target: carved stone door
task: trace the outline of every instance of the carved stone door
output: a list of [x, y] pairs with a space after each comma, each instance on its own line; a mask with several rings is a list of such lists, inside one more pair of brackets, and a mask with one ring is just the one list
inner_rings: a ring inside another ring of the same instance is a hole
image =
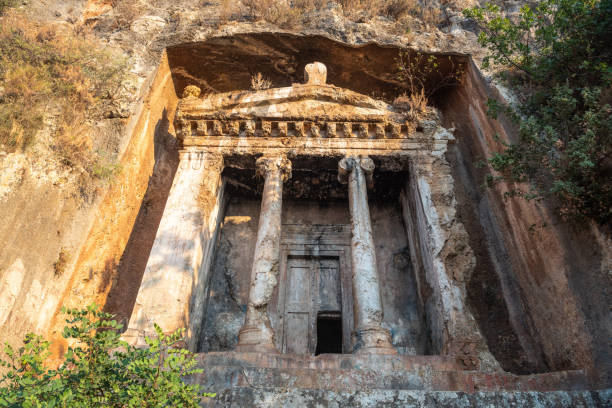
[[314, 302], [313, 297], [312, 282], [314, 277], [312, 260], [301, 258], [289, 258], [286, 265], [285, 306], [284, 325], [283, 352], [294, 354], [309, 354], [312, 347], [312, 340], [310, 334], [312, 327], [312, 306]]
[[350, 336], [353, 325], [352, 302], [352, 291], [350, 271], [350, 232], [346, 225], [300, 225], [284, 224], [283, 229], [283, 238], [278, 290], [269, 308], [272, 324], [276, 334], [275, 344], [282, 353], [299, 354], [337, 353], [350, 352], [351, 344]]
[[[283, 322], [284, 326], [283, 352], [293, 354], [314, 354], [317, 346], [317, 323], [321, 317], [329, 320], [335, 316], [341, 320], [342, 308], [339, 259], [335, 258], [307, 257], [289, 257], [286, 263], [285, 305]], [[338, 341], [342, 342], [341, 330]]]

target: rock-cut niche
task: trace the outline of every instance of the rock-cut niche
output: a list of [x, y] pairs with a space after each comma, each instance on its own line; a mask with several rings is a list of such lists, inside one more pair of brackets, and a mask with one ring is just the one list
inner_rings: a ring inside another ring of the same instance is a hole
[[[299, 36], [262, 33], [213, 38], [201, 43], [183, 44], [168, 48], [159, 73], [170, 72], [176, 95], [183, 96], [186, 86], [196, 86], [200, 94], [174, 99], [174, 107], [167, 112], [167, 121], [174, 124], [178, 143], [158, 143], [161, 150], [189, 155], [189, 172], [211, 159], [199, 156], [203, 149], [220, 157], [219, 182], [210, 181], [210, 196], [194, 196], [194, 205], [214, 207], [214, 222], [207, 218], [209, 236], [198, 237], [204, 258], [209, 262], [192, 285], [199, 295], [185, 300], [184, 310], [190, 311], [179, 323], [190, 328], [191, 348], [197, 352], [236, 350], [248, 310], [254, 259], [266, 177], [257, 169], [260, 157], [281, 152], [291, 163], [291, 176], [283, 183], [280, 246], [277, 283], [266, 307], [270, 326], [275, 332], [274, 345], [279, 352], [303, 354], [349, 353], [355, 348], [355, 298], [351, 269], [351, 221], [348, 185], [338, 181], [339, 163], [347, 154], [368, 157], [374, 169], [368, 182], [367, 195], [382, 312], [380, 323], [396, 353], [413, 355], [438, 354], [453, 344], [445, 335], [443, 311], [439, 310], [442, 297], [427, 274], [433, 263], [427, 256], [427, 243], [420, 228], [428, 222], [418, 181], [435, 183], [449, 138], [444, 129], [446, 114], [458, 118], [468, 112], [450, 111], [446, 101], [461, 84], [442, 88], [429, 99], [439, 109], [433, 116], [396, 125], [385, 115], [401, 115], [391, 102], [405, 90], [398, 78], [396, 64], [400, 49], [371, 44], [354, 48], [319, 36]], [[484, 338], [484, 345], [506, 370], [521, 373], [536, 370], [540, 363], [527, 355], [524, 346], [532, 340], [516, 341], [516, 331], [503, 296], [489, 296], [502, 291], [498, 277], [492, 271], [484, 277], [487, 288], [467, 282], [464, 301]], [[130, 242], [148, 241], [148, 249], [129, 245], [121, 260], [135, 259], [135, 252], [157, 255], [150, 225], [156, 226], [158, 238], [164, 222], [159, 211], [149, 212], [143, 206]], [[467, 72], [470, 68], [467, 57], [459, 55], [440, 56], [440, 71], [425, 80], [433, 82], [460, 66]], [[143, 314], [135, 293], [109, 309], [131, 317], [130, 327]], [[326, 81], [308, 87], [304, 67], [315, 60], [325, 65]], [[146, 199], [170, 212], [169, 184], [161, 195], [156, 189]], [[352, 108], [355, 117], [347, 117], [342, 109], [335, 117], [324, 109], [316, 111], [318, 104], [334, 104]], [[145, 287], [148, 266], [143, 262], [132, 263], [130, 275], [136, 280], [144, 275], [140, 291]], [[251, 78], [259, 73], [271, 82], [272, 89], [251, 92]], [[284, 115], [260, 110], [277, 103], [289, 109]], [[168, 172], [167, 155], [160, 154], [154, 170]], [[186, 171], [174, 162], [170, 172], [175, 178]], [[477, 253], [477, 263], [487, 263], [487, 254]], [[358, 147], [353, 150], [341, 148], [346, 140]], [[419, 161], [425, 151], [432, 159]], [[451, 175], [448, 163], [440, 169]], [[453, 194], [452, 180], [445, 194]], [[468, 240], [479, 240], [477, 231]], [[298, 111], [291, 101], [302, 103]], [[418, 178], [428, 171], [431, 178]], [[501, 343], [499, 332], [507, 339]]]

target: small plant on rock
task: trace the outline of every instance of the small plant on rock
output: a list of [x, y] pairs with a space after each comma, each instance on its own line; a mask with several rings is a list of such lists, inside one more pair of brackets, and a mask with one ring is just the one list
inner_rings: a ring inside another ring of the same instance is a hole
[[58, 277], [62, 275], [65, 271], [68, 265], [69, 259], [70, 257], [68, 252], [66, 248], [61, 248], [60, 252], [59, 252], [57, 261], [53, 264], [54, 272], [55, 276]]
[[443, 88], [460, 85], [463, 80], [465, 71], [463, 63], [457, 64], [451, 56], [444, 56], [428, 55], [421, 52], [404, 51], [400, 53], [397, 63], [398, 77], [408, 92], [395, 99], [394, 103], [397, 107], [409, 110], [415, 118], [425, 112], [429, 99], [437, 92]]
[[251, 77], [251, 89], [254, 90], [261, 90], [268, 89], [272, 87], [272, 82], [268, 79], [264, 78], [260, 72]]

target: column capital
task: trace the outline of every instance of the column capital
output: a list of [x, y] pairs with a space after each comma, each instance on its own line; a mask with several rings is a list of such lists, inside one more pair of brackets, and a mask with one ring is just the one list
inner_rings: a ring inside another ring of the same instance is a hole
[[256, 164], [257, 174], [265, 177], [266, 174], [272, 171], [280, 170], [283, 182], [291, 178], [292, 174], [292, 163], [286, 156], [282, 155], [267, 155], [261, 157], [257, 159]]
[[372, 159], [367, 156], [347, 156], [339, 161], [338, 166], [338, 179], [340, 183], [345, 184], [348, 182], [348, 178], [351, 172], [355, 166], [359, 166], [363, 171], [369, 187], [373, 181], [372, 177], [375, 165]]
[[216, 168], [220, 171], [223, 168], [224, 162], [223, 154], [215, 152], [196, 151], [183, 150], [179, 152], [180, 163], [183, 168], [191, 167], [194, 169], [199, 169], [202, 164], [205, 163], [206, 167], [211, 169]]

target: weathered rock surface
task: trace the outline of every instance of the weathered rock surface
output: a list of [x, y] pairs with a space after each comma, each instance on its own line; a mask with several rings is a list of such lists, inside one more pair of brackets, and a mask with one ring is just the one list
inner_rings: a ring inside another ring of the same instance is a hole
[[354, 392], [338, 392], [322, 390], [285, 389], [278, 390], [271, 388], [236, 387], [219, 394], [215, 400], [202, 405], [212, 407], [241, 407], [245, 406], [258, 407], [329, 407], [340, 408], [403, 407], [407, 406], [418, 408], [440, 407], [459, 408], [499, 406], [507, 407], [544, 408], [563, 408], [575, 407], [596, 408], [609, 406], [612, 400], [609, 392], [565, 391], [541, 392], [534, 391], [512, 392], [485, 392], [469, 393], [446, 391], [405, 391], [383, 390], [362, 390]]

